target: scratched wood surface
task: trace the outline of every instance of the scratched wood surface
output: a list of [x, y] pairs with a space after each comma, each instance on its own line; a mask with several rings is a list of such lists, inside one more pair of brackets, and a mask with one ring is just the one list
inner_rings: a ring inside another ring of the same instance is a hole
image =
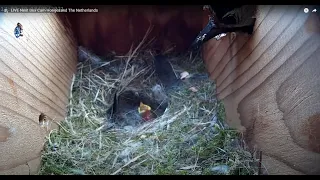
[[[50, 122], [63, 120], [66, 113], [66, 108], [72, 76], [76, 67], [77, 56], [75, 40], [66, 27], [55, 14], [48, 14], [44, 13], [38, 14], [33, 13], [23, 14], [7, 14], [1, 13], [0, 16], [0, 116], [0, 174], [23, 174], [36, 173], [40, 160], [39, 156], [43, 146], [47, 129], [39, 126], [39, 116], [41, 112], [47, 115]], [[24, 27], [24, 36], [19, 38], [14, 37], [14, 29], [19, 21]], [[55, 127], [54, 122], [51, 127]]]
[[217, 86], [218, 98], [222, 99], [226, 109], [227, 121], [233, 126], [244, 132], [248, 144], [253, 148], [257, 148], [263, 152], [262, 161], [266, 167], [269, 174], [320, 174], [320, 103], [320, 24], [319, 15], [311, 12], [307, 14], [303, 12], [304, 6], [259, 6], [254, 34], [250, 36], [238, 33], [235, 37], [230, 34], [220, 41], [212, 40], [206, 43], [203, 49], [204, 58], [211, 78], [215, 80]]

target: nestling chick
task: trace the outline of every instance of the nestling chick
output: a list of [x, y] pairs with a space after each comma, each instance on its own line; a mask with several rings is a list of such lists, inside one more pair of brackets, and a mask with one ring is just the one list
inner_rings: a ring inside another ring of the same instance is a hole
[[138, 111], [144, 121], [148, 121], [152, 119], [151, 107], [147, 105], [142, 103], [143, 102], [140, 102], [140, 106], [138, 107]]

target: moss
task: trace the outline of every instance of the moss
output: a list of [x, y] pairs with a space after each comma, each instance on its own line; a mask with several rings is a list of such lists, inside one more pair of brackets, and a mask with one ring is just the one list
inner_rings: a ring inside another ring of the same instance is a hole
[[72, 164], [67, 160], [63, 162], [58, 162], [62, 160], [58, 158], [43, 158], [42, 160], [42, 164], [43, 170], [42, 168], [39, 174], [42, 175], [61, 175], [70, 174], [74, 174], [72, 170]]
[[161, 164], [156, 167], [155, 173], [158, 175], [172, 175], [176, 174], [175, 167], [174, 169], [173, 165], [171, 165], [168, 163], [169, 164], [165, 163], [167, 164]]
[[218, 101], [217, 110], [217, 116], [218, 120], [221, 120], [219, 121], [224, 122], [226, 117], [225, 110], [223, 103], [220, 101]]

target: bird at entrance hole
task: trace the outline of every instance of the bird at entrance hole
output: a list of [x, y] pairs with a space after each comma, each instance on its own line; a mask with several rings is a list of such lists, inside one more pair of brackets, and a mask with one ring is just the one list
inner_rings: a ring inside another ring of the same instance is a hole
[[225, 6], [211, 5], [205, 5], [203, 9], [207, 12], [209, 16], [209, 20], [207, 25], [198, 35], [192, 44], [190, 49], [196, 50], [200, 48], [204, 43], [208, 41], [212, 38], [219, 40], [228, 33], [237, 32], [246, 33], [250, 35], [253, 33], [256, 19], [255, 14], [256, 14], [257, 6], [255, 5], [229, 5]]
[[148, 121], [152, 120], [152, 118], [151, 107], [141, 102], [140, 101], [140, 106], [138, 107], [138, 111], [144, 121]]

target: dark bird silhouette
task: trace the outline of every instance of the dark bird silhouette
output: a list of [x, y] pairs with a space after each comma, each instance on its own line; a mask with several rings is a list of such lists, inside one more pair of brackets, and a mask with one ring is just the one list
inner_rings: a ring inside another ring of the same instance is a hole
[[256, 9], [256, 5], [246, 5], [224, 6], [218, 6], [210, 5], [204, 10], [209, 11], [210, 16], [209, 21], [207, 25], [198, 35], [192, 44], [191, 49], [195, 50], [201, 48], [202, 44], [215, 37], [224, 33], [233, 32], [241, 32], [245, 33], [252, 34], [256, 19], [255, 16]]
[[167, 96], [165, 91], [169, 90], [173, 90], [178, 85], [181, 80], [177, 78], [171, 65], [166, 56], [162, 55], [158, 55], [154, 57], [154, 64], [155, 72], [164, 88], [158, 87], [160, 85], [157, 85], [150, 89], [152, 95], [151, 96], [144, 90], [134, 91], [136, 90], [127, 90], [121, 93], [122, 94], [115, 93], [113, 99], [113, 103], [107, 111], [110, 121], [117, 121], [121, 119], [121, 114], [125, 114], [130, 111], [134, 111], [142, 117], [142, 119], [147, 120], [153, 119], [163, 114], [168, 105], [168, 101]]
[[155, 72], [157, 75], [162, 84], [166, 90], [169, 88], [170, 88], [176, 84], [180, 79], [177, 78], [171, 65], [166, 56], [162, 55], [158, 55], [154, 57], [154, 62]]

